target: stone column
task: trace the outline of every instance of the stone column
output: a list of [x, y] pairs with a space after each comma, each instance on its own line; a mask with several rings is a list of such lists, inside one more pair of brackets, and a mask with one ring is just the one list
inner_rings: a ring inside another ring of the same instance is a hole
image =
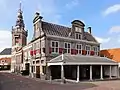
[[119, 75], [119, 64], [117, 67], [117, 78], [120, 78]]
[[46, 79], [49, 80], [51, 79], [49, 78], [53, 79], [49, 76], [51, 76], [51, 71], [50, 66], [46, 66]]
[[111, 70], [111, 66], [110, 64], [109, 76], [110, 79], [112, 79]]
[[31, 62], [29, 65], [29, 75], [30, 77], [32, 72], [30, 71], [32, 71]]
[[61, 79], [63, 84], [65, 79], [64, 76], [64, 67], [65, 66], [61, 65]]
[[90, 65], [90, 79], [92, 82], [92, 65]]
[[64, 67], [65, 66], [61, 65], [61, 79], [65, 78], [64, 77]]
[[34, 77], [36, 77], [36, 59], [35, 62], [34, 67], [35, 65]]
[[103, 66], [101, 64], [101, 70], [100, 71], [101, 73], [100, 76], [101, 74], [100, 79], [103, 80]]
[[33, 70], [32, 65], [32, 61], [30, 61], [30, 77], [33, 78], [33, 73], [32, 70], [33, 72], [32, 68]]
[[79, 74], [80, 76], [79, 72], [80, 74], [79, 69], [79, 65], [77, 65], [77, 82], [79, 82]]

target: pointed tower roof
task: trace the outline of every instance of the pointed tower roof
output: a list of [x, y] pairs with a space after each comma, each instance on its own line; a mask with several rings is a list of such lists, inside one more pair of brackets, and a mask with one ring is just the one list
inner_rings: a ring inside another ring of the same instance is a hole
[[17, 17], [16, 26], [21, 27], [25, 28], [23, 27], [25, 27], [23, 17], [22, 13], [23, 13], [21, 9], [21, 3], [20, 1], [19, 9], [17, 15]]

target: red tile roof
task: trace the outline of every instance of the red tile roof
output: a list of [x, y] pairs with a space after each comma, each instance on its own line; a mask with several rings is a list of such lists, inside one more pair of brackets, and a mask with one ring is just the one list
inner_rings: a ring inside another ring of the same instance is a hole
[[105, 56], [109, 58], [118, 62], [120, 62], [120, 48], [116, 48], [114, 49], [101, 50], [100, 53], [100, 54]]

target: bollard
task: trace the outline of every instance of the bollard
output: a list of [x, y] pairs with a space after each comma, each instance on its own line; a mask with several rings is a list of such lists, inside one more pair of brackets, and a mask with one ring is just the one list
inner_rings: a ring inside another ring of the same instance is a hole
[[52, 76], [50, 76], [50, 81], [52, 84]]

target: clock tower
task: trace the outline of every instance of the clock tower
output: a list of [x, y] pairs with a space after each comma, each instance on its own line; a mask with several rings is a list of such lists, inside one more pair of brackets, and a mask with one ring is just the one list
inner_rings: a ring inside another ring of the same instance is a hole
[[17, 52], [18, 54], [19, 50], [21, 50], [23, 46], [25, 46], [27, 43], [27, 36], [28, 34], [26, 29], [25, 31], [25, 26], [23, 18], [23, 14], [22, 16], [23, 13], [21, 9], [21, 2], [20, 5], [17, 15], [17, 18], [16, 23], [14, 27], [12, 27], [12, 49], [11, 53], [12, 55], [11, 60], [12, 58], [11, 63], [11, 70], [13, 73], [16, 69], [16, 65], [18, 61], [20, 63], [22, 60], [22, 56], [23, 55], [19, 56], [21, 59], [18, 59]]
[[27, 31], [25, 30], [25, 26], [22, 13], [23, 13], [21, 9], [21, 4], [20, 2], [20, 7], [17, 14], [17, 18], [16, 23], [14, 27], [12, 27], [12, 49], [14, 52], [16, 48], [16, 50], [26, 45], [27, 43]]

